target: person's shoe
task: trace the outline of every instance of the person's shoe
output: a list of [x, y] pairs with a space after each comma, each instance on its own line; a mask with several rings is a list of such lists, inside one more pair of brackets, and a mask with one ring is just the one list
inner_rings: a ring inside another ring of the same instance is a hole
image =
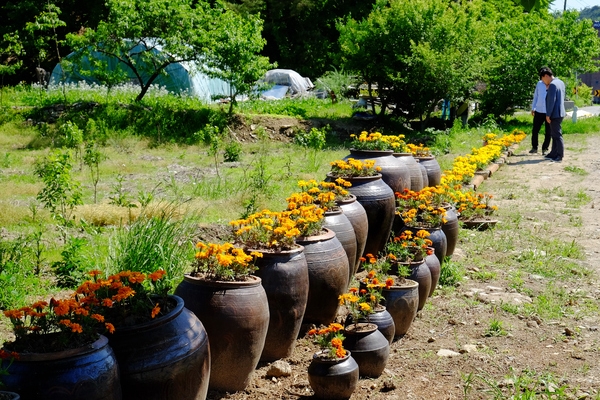
[[550, 159], [552, 159], [556, 157], [556, 156], [550, 153], [547, 154], [543, 157]]
[[538, 153], [537, 149], [533, 148], [529, 151], [529, 154], [536, 154]]
[[548, 151], [547, 149], [542, 149], [542, 155], [546, 155]]
[[552, 159], [551, 158], [551, 162], [559, 163], [562, 162], [562, 158], [560, 157], [556, 157]]

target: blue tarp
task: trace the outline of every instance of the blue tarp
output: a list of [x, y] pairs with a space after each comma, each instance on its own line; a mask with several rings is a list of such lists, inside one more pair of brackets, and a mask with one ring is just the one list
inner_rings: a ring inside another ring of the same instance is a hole
[[[206, 102], [212, 102], [215, 96], [226, 97], [230, 96], [230, 85], [223, 80], [212, 78], [197, 70], [194, 64], [188, 63], [172, 63], [165, 68], [165, 73], [158, 76], [151, 84], [161, 86], [173, 93], [184, 93], [201, 99]], [[57, 64], [53, 70], [49, 81], [50, 85], [57, 85], [63, 83], [75, 83], [83, 81], [92, 84], [100, 84], [97, 80], [89, 76], [82, 75], [81, 70], [92, 70], [91, 64], [88, 57], [83, 57], [80, 62], [73, 71], [68, 73], [63, 78], [63, 71], [61, 65]], [[99, 52], [92, 52], [93, 58], [107, 61], [111, 71], [119, 68], [126, 71], [130, 82], [137, 85], [137, 79], [133, 72], [130, 68], [113, 57], [109, 57]], [[150, 77], [150, 68], [144, 70], [143, 66], [137, 70], [141, 72], [142, 79], [146, 82]], [[132, 49], [131, 52], [140, 52], [143, 48], [141, 44]], [[75, 53], [70, 53], [67, 58], [73, 57]], [[154, 48], [156, 52], [161, 51]]]

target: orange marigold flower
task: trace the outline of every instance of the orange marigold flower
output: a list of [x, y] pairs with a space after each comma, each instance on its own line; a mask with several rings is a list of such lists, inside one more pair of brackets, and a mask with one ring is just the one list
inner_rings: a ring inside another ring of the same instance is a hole
[[152, 310], [151, 314], [151, 318], [155, 318], [159, 313], [161, 309], [160, 308], [158, 304], [157, 302]]
[[149, 278], [154, 282], [155, 282], [158, 280], [159, 280], [165, 276], [166, 272], [166, 271], [161, 269], [149, 274]]
[[105, 326], [108, 332], [112, 334], [113, 332], [114, 334], [115, 329], [114, 325], [110, 323], [105, 323]]
[[356, 293], [358, 292], [358, 288], [354, 287], [350, 287], [352, 288], [349, 288], [349, 292], [352, 293]]
[[103, 316], [99, 314], [93, 314], [92, 313], [91, 318], [94, 319], [99, 322], [104, 322], [104, 316]]
[[82, 333], [83, 331], [83, 329], [81, 325], [77, 323], [73, 323], [69, 326], [71, 327], [71, 331], [75, 333]]
[[102, 273], [102, 271], [98, 270], [92, 270], [88, 272], [89, 275], [94, 277], [95, 276], [101, 275]]
[[341, 324], [337, 323], [331, 323], [329, 326], [332, 332], [337, 332], [343, 329], [343, 326]]
[[342, 358], [345, 357], [346, 353], [346, 350], [341, 347], [336, 349], [336, 355], [338, 358]]
[[113, 303], [114, 304], [113, 300], [109, 299], [110, 298], [106, 298], [102, 300], [102, 306], [108, 307], [112, 307]]
[[388, 287], [388, 289], [392, 286], [394, 285], [394, 281], [393, 278], [389, 277], [386, 280], [385, 285], [387, 289]]
[[334, 347], [338, 348], [342, 347], [342, 340], [338, 338], [333, 338], [331, 341], [331, 345]]
[[316, 330], [318, 329], [313, 329], [309, 330], [307, 334], [310, 336], [316, 335], [318, 331]]

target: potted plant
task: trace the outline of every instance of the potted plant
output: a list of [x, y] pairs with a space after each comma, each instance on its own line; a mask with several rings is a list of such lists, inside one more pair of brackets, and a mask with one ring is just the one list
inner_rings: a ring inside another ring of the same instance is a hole
[[308, 332], [308, 336], [319, 346], [320, 350], [313, 355], [311, 362], [308, 368], [308, 375], [309, 383], [314, 392], [315, 397], [325, 399], [348, 399], [352, 394], [356, 388], [359, 377], [359, 366], [348, 351], [344, 349], [343, 344], [344, 336], [342, 332], [344, 327], [341, 324], [331, 323], [327, 327], [319, 329], [313, 329]]
[[[99, 270], [90, 271], [91, 279], [83, 283], [75, 292], [96, 307], [101, 307], [98, 311], [115, 329], [108, 334], [109, 342], [115, 353], [119, 365], [123, 398], [142, 397], [146, 399], [192, 399], [205, 398], [208, 390], [210, 361], [208, 336], [200, 320], [190, 311], [184, 307], [183, 301], [180, 297], [168, 294], [170, 287], [166, 272], [163, 268], [147, 274], [136, 271], [121, 271], [107, 277]], [[163, 388], [167, 385], [173, 385], [167, 396], [163, 392]]]
[[378, 258], [371, 254], [367, 254], [363, 259], [363, 267], [365, 271], [369, 271], [363, 279], [364, 284], [382, 282], [386, 284], [382, 289], [382, 295], [385, 300], [385, 305], [387, 310], [393, 318], [395, 330], [394, 337], [401, 337], [407, 332], [418, 311], [419, 300], [418, 283], [411, 279], [407, 279], [411, 271], [407, 265], [403, 264], [398, 264], [391, 258], [385, 255]]
[[14, 360], [19, 357], [18, 353], [14, 352], [10, 352], [2, 349], [0, 349], [0, 400], [19, 400], [20, 396], [16, 393], [3, 390], [4, 384], [2, 380], [2, 376], [6, 376], [10, 373], [8, 371]]
[[328, 175], [329, 179], [334, 180], [341, 178], [351, 183], [352, 186], [348, 188], [349, 192], [356, 196], [357, 201], [364, 207], [367, 218], [367, 235], [364, 250], [360, 257], [367, 253], [377, 254], [383, 249], [391, 231], [394, 220], [395, 203], [393, 190], [381, 180], [380, 168], [376, 166], [374, 160], [358, 160], [350, 158], [346, 160], [338, 160], [331, 162], [331, 170]]
[[421, 229], [416, 231], [410, 230], [403, 231], [389, 240], [386, 246], [386, 250], [387, 258], [391, 260], [393, 265], [400, 266], [407, 266], [410, 270], [409, 278], [419, 283], [419, 300], [418, 311], [423, 308], [431, 290], [432, 278], [429, 268], [425, 263], [425, 257], [434, 253], [432, 246], [433, 242], [429, 239], [430, 233], [425, 230]]
[[121, 388], [117, 363], [114, 352], [108, 344], [108, 339], [99, 333], [114, 331], [114, 326], [104, 320], [104, 316], [94, 311], [94, 304], [85, 297], [74, 294], [69, 297], [47, 301], [37, 301], [29, 306], [4, 311], [4, 315], [9, 318], [13, 328], [14, 340], [3, 343], [3, 354], [10, 353], [10, 358], [4, 357], [0, 362], [0, 368], [9, 374], [3, 376], [3, 381], [7, 390], [19, 393], [25, 399], [78, 399], [84, 397], [88, 399], [121, 399]]
[[378, 305], [381, 293], [376, 289], [385, 286], [376, 282], [367, 284], [365, 288], [352, 287], [349, 292], [340, 296], [340, 303], [347, 307], [352, 324], [346, 326], [346, 338], [344, 342], [345, 347], [352, 352], [355, 360], [359, 366], [360, 376], [376, 377], [380, 376], [386, 366], [389, 355], [389, 341], [379, 330], [376, 324], [368, 322], [370, 316]]
[[380, 169], [383, 181], [395, 191], [401, 191], [405, 189], [410, 189], [411, 185], [410, 169], [404, 163], [399, 161], [393, 154], [396, 151], [404, 149], [404, 145], [403, 136], [384, 135], [379, 132], [374, 132], [370, 133], [363, 131], [359, 136], [351, 135], [350, 154], [344, 159], [373, 160]]
[[307, 304], [303, 320], [304, 325], [312, 324], [319, 325], [331, 323], [337, 314], [338, 304], [337, 297], [346, 290], [349, 281], [350, 265], [347, 253], [333, 230], [324, 227], [325, 208], [313, 203], [312, 196], [306, 192], [291, 194], [287, 199], [289, 215], [295, 221], [300, 233], [296, 240], [296, 244], [303, 245], [308, 267], [309, 285]]
[[251, 375], [259, 361], [264, 346], [269, 324], [269, 306], [267, 297], [260, 278], [251, 274], [256, 270], [256, 259], [263, 255], [255, 250], [249, 254], [242, 248], [231, 243], [220, 244], [199, 242], [196, 246], [197, 250], [191, 272], [185, 275], [183, 280], [177, 287], [174, 293], [183, 299], [186, 305], [202, 322], [206, 329], [210, 342], [211, 362], [209, 388], [227, 391], [241, 391], [248, 385]]
[[335, 232], [337, 238], [343, 246], [349, 261], [349, 281], [356, 271], [357, 249], [358, 245], [357, 238], [353, 225], [350, 220], [345, 214], [339, 203], [350, 200], [351, 196], [347, 188], [352, 186], [348, 181], [339, 178], [332, 182], [310, 180], [306, 181], [302, 180], [298, 182], [298, 186], [302, 189], [302, 193], [309, 195], [302, 197], [312, 198], [312, 202], [325, 210], [323, 222], [323, 227], [330, 229]]
[[490, 204], [494, 196], [488, 193], [476, 193], [472, 191], [464, 191], [460, 197], [458, 206], [459, 218], [464, 227], [483, 230], [495, 225], [498, 221], [493, 216], [498, 206]]
[[296, 221], [291, 218], [291, 211], [277, 212], [264, 210], [247, 217], [229, 222], [236, 238], [236, 242], [248, 251], [260, 252], [262, 256], [255, 259], [257, 270], [253, 273], [260, 278], [268, 300], [270, 317], [268, 331], [261, 357], [261, 361], [271, 361], [290, 356], [293, 350], [300, 330], [306, 307], [309, 289], [308, 266], [303, 246], [297, 244], [295, 240], [300, 234]]
[[411, 230], [415, 232], [419, 230], [427, 230], [430, 234], [429, 238], [432, 242], [432, 246], [435, 250], [435, 254], [442, 265], [447, 249], [447, 239], [442, 227], [446, 221], [446, 210], [442, 205], [438, 197], [439, 194], [437, 189], [428, 187], [418, 192], [406, 191], [402, 193], [396, 193], [396, 199], [397, 205], [396, 212], [397, 218], [394, 228], [395, 231], [406, 230]]

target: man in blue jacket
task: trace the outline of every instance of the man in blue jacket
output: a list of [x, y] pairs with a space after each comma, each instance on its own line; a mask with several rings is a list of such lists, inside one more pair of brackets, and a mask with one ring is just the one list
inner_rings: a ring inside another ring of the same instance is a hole
[[561, 162], [564, 156], [564, 143], [562, 135], [562, 129], [561, 124], [566, 114], [564, 105], [565, 93], [565, 85], [563, 81], [553, 76], [553, 73], [550, 68], [543, 68], [540, 72], [541, 79], [547, 87], [546, 100], [546, 120], [550, 125], [552, 140], [552, 149], [545, 157], [550, 159], [554, 162]]
[[538, 134], [543, 124], [544, 126], [544, 138], [542, 146], [542, 154], [545, 155], [549, 149], [551, 141], [551, 133], [550, 126], [546, 120], [546, 93], [547, 89], [545, 83], [540, 79], [537, 84], [534, 93], [531, 111], [533, 118], [533, 124], [531, 141], [532, 147], [529, 153], [535, 155], [538, 151]]

